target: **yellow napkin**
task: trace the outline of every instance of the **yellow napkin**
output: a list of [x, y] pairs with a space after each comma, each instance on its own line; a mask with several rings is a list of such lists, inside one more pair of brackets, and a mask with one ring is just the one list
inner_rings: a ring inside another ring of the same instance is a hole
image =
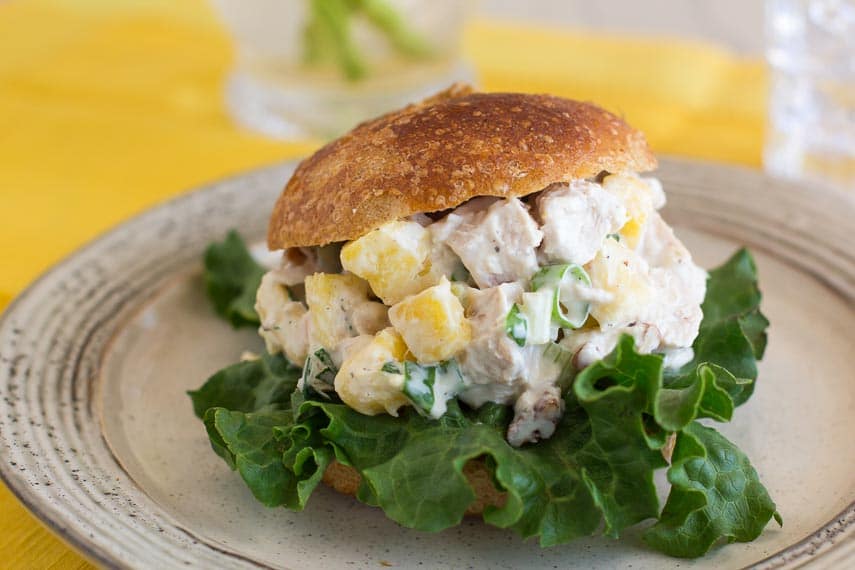
[[[224, 112], [220, 87], [231, 61], [230, 43], [203, 0], [37, 0], [0, 2], [0, 292], [0, 310], [41, 271], [88, 240], [132, 214], [194, 186], [253, 167], [305, 154], [315, 146], [309, 142], [277, 142], [237, 129]], [[745, 61], [713, 47], [674, 40], [631, 39], [479, 21], [469, 27], [464, 45], [485, 89], [547, 92], [594, 101], [625, 116], [631, 124], [645, 131], [655, 151], [759, 165], [764, 111], [765, 78], [761, 62]], [[88, 564], [48, 533], [0, 485], [0, 565], [6, 568], [73, 568]]]

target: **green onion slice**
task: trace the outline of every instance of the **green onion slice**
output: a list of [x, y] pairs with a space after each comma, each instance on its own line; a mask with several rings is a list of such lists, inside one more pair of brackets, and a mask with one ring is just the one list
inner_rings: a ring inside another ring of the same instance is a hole
[[534, 275], [531, 281], [532, 291], [549, 290], [553, 292], [553, 307], [552, 316], [557, 325], [562, 328], [576, 329], [582, 326], [586, 321], [590, 311], [590, 302], [577, 298], [576, 287], [591, 287], [591, 281], [586, 271], [580, 266], [576, 264], [558, 264], [544, 267]]
[[535, 292], [526, 292], [522, 294], [522, 305], [519, 310], [525, 317], [527, 325], [526, 345], [540, 345], [555, 340], [559, 328], [553, 324], [552, 317], [553, 295], [547, 289]]
[[521, 311], [519, 306], [515, 303], [507, 314], [505, 325], [505, 329], [509, 337], [515, 341], [517, 345], [521, 347], [525, 346], [528, 332], [528, 320], [525, 314]]

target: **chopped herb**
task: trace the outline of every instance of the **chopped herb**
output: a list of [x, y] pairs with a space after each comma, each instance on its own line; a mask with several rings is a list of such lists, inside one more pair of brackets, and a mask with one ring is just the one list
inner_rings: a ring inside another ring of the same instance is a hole
[[303, 388], [304, 396], [308, 399], [319, 397], [329, 400], [331, 392], [334, 392], [334, 383], [335, 377], [338, 371], [327, 351], [322, 348], [307, 356], [303, 371]]
[[405, 375], [404, 392], [417, 408], [425, 412], [429, 412], [433, 407], [435, 401], [434, 386], [436, 379], [436, 366], [423, 366], [413, 362], [408, 361], [404, 363]]

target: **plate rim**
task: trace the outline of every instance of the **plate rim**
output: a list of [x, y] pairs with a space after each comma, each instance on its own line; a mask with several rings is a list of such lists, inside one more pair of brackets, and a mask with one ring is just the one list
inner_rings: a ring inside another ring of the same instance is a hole
[[[0, 313], [0, 332], [5, 330], [17, 310], [44, 283], [58, 274], [63, 269], [76, 263], [94, 248], [116, 237], [130, 225], [186, 202], [190, 202], [204, 194], [216, 191], [226, 185], [261, 176], [268, 172], [296, 167], [303, 159], [299, 158], [270, 163], [198, 184], [176, 195], [153, 203], [96, 234], [43, 270], [19, 292], [13, 297]], [[75, 532], [50, 516], [50, 504], [31, 492], [28, 485], [14, 475], [11, 463], [0, 461], [0, 481], [37, 522], [54, 536], [88, 560], [104, 567], [119, 568], [133, 568], [133, 565], [114, 556], [107, 549], [99, 548], [96, 542], [86, 536], [84, 532]], [[118, 469], [125, 473], [125, 469], [115, 456], [111, 447], [104, 443]], [[241, 557], [245, 561], [259, 568], [268, 568], [257, 561]], [[5, 371], [0, 368], [0, 388], [5, 384]], [[187, 534], [193, 535], [180, 525], [174, 525]], [[141, 492], [145, 492], [131, 479], [132, 484]], [[231, 555], [225, 551], [220, 551], [224, 554]]]
[[[272, 163], [201, 184], [170, 198], [153, 203], [144, 209], [122, 220], [91, 238], [43, 271], [11, 300], [0, 315], [0, 331], [4, 331], [25, 301], [36, 292], [41, 285], [64, 269], [80, 261], [90, 250], [115, 238], [130, 225], [196, 199], [201, 195], [215, 191], [230, 183], [237, 184], [285, 168], [296, 167], [300, 159]], [[850, 504], [815, 531], [750, 566], [763, 569], [792, 568], [814, 563], [823, 564], [833, 558], [848, 560], [855, 556], [855, 497]], [[90, 561], [110, 567], [134, 567], [131, 563], [116, 556], [84, 532], [65, 526], [51, 515], [60, 509], [31, 491], [25, 481], [15, 475], [13, 467], [6, 461], [0, 461], [0, 480], [18, 501], [51, 533]], [[796, 185], [768, 177], [760, 171], [745, 166], [702, 160], [666, 156], [661, 158], [660, 166], [683, 168], [697, 167], [725, 171], [737, 176], [755, 178], [758, 183], [770, 184], [783, 188], [796, 188]], [[824, 193], [836, 200], [855, 202], [855, 196], [827, 188], [811, 188], [812, 193]], [[126, 471], [108, 443], [107, 448], [117, 468]], [[259, 567], [268, 567], [252, 559], [237, 555], [243, 561]], [[6, 378], [5, 369], [0, 376], [0, 385], [5, 385]], [[177, 528], [193, 537], [191, 532], [176, 523]], [[131, 479], [131, 483], [142, 493], [147, 494]], [[222, 554], [233, 554], [221, 549]], [[836, 288], [828, 287], [838, 294]], [[173, 518], [167, 513], [163, 514], [168, 518]]]

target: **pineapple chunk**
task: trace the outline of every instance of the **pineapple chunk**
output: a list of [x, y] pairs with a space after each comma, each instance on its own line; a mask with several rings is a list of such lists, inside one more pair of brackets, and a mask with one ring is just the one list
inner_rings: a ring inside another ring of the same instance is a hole
[[588, 264], [587, 268], [594, 288], [603, 290], [610, 294], [610, 299], [597, 303], [592, 303], [591, 314], [598, 322], [602, 329], [625, 326], [639, 319], [644, 312], [651, 299], [652, 291], [646, 262], [636, 253], [615, 240], [607, 239], [595, 258]]
[[367, 280], [375, 294], [387, 305], [392, 305], [409, 295], [417, 293], [426, 287], [435, 283], [425, 282], [424, 275], [430, 271], [431, 236], [427, 229], [415, 222], [407, 221], [395, 221], [387, 224], [345, 245], [341, 252], [341, 261], [344, 269]]
[[403, 392], [404, 378], [402, 373], [393, 371], [395, 367], [383, 369], [386, 363], [403, 361], [407, 354], [407, 348], [401, 335], [392, 328], [386, 328], [373, 337], [362, 337], [370, 340], [355, 346], [355, 350], [348, 351], [334, 382], [336, 392], [345, 404], [362, 414], [375, 415], [385, 412], [396, 417], [399, 408], [410, 403]]
[[309, 308], [310, 321], [309, 332], [310, 336], [309, 341], [310, 349], [319, 346], [331, 351], [335, 349], [342, 340], [355, 336], [359, 333], [353, 322], [354, 311], [359, 306], [368, 302], [369, 287], [366, 282], [352, 274], [335, 274], [317, 273], [305, 279], [306, 301]]
[[634, 175], [614, 174], [604, 177], [602, 184], [604, 189], [620, 199], [627, 211], [628, 220], [619, 231], [620, 236], [627, 246], [633, 250], [637, 247], [649, 215], [654, 211], [654, 192], [650, 185], [642, 179]]
[[471, 341], [471, 326], [465, 317], [462, 304], [452, 292], [450, 282], [442, 276], [439, 284], [407, 298], [390, 308], [389, 317], [393, 325], [402, 335], [409, 349], [415, 356], [419, 362], [432, 363], [449, 359], [465, 347]]

